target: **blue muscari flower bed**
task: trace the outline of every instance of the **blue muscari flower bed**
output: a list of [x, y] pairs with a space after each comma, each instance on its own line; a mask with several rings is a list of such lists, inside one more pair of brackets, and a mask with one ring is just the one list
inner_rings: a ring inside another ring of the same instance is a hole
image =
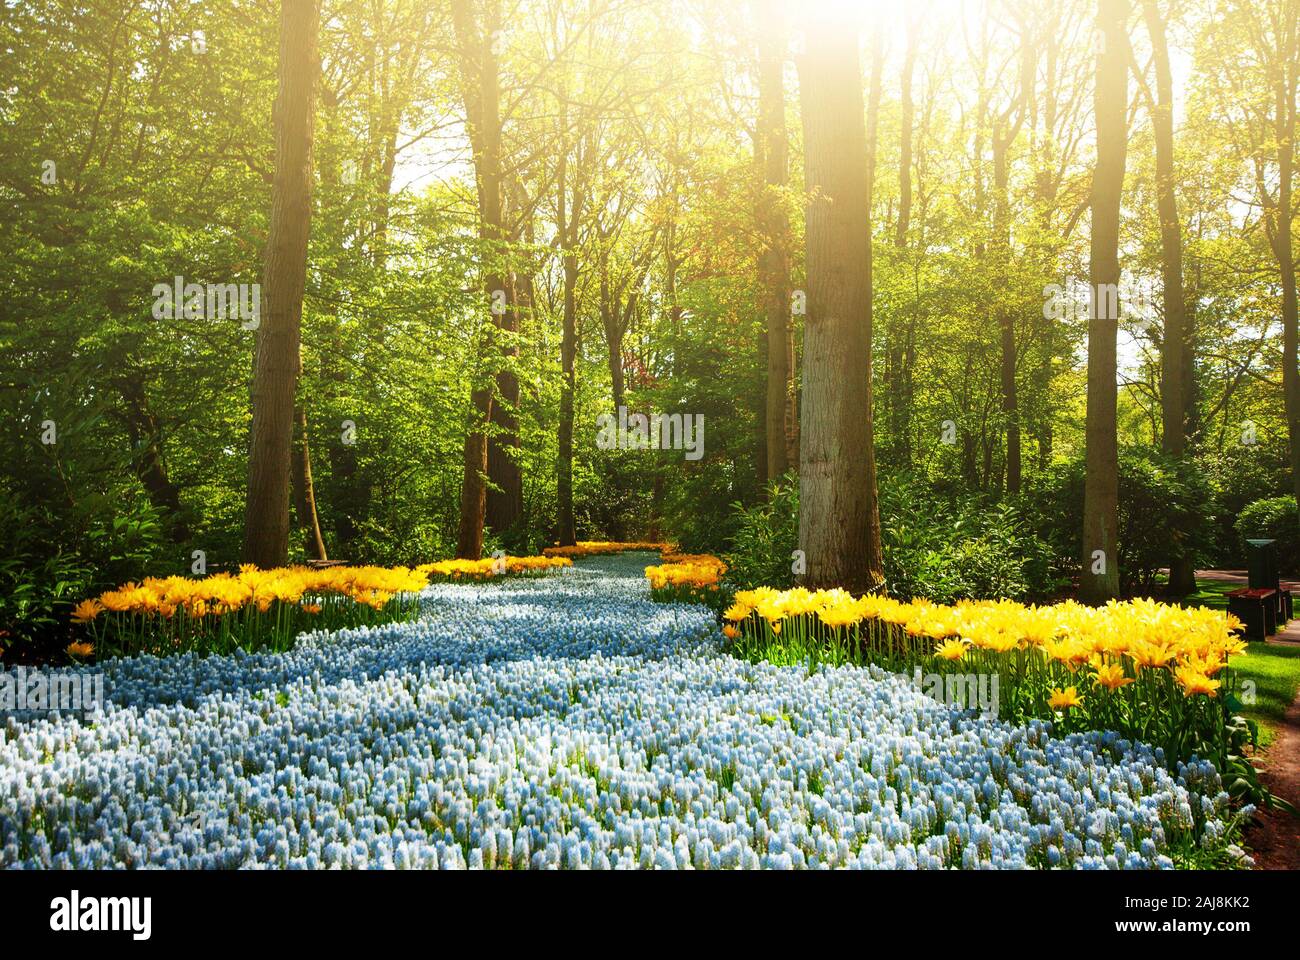
[[713, 617], [705, 608], [650, 602], [637, 556], [601, 558], [544, 578], [428, 588], [418, 621], [304, 636], [289, 654], [120, 659], [102, 663], [110, 705], [95, 716], [9, 717], [0, 731], [0, 867], [828, 868], [1027, 867], [1137, 868], [1174, 866], [1170, 855], [1197, 830], [1208, 845], [1227, 830], [1228, 798], [1212, 765], [1194, 762], [1172, 775], [1148, 748], [1101, 733], [1054, 739], [1047, 724], [1016, 726], [946, 708], [903, 679], [871, 667], [802, 669], [749, 663], [722, 654]]

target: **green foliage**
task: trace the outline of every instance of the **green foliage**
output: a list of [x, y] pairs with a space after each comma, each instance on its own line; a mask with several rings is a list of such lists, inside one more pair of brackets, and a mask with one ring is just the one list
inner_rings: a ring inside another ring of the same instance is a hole
[[957, 493], [942, 494], [909, 474], [896, 474], [881, 479], [880, 507], [887, 591], [901, 598], [923, 597], [940, 604], [961, 599], [1007, 598], [1025, 600], [1042, 598], [1055, 591], [1048, 547], [1040, 540], [1015, 506]]
[[1289, 489], [1289, 461], [1286, 439], [1276, 434], [1257, 438], [1256, 444], [1227, 443], [1217, 449], [1204, 451], [1196, 457], [1197, 466], [1211, 493], [1209, 543], [1205, 562], [1207, 566], [1219, 568], [1239, 568], [1245, 566], [1244, 546], [1236, 528], [1239, 515], [1251, 503], [1276, 496]]
[[65, 647], [74, 637], [68, 620], [73, 605], [91, 594], [117, 584], [124, 575], [135, 576], [140, 569], [165, 570], [179, 565], [169, 557], [156, 512], [146, 503], [126, 501], [109, 510], [102, 496], [89, 496], [75, 505], [51, 503], [44, 507], [29, 506], [7, 496], [0, 496], [0, 539], [7, 547], [0, 560], [0, 650], [7, 660], [41, 661], [60, 658]]
[[[1119, 510], [1118, 555], [1122, 591], [1127, 595], [1153, 593], [1158, 569], [1167, 565], [1176, 549], [1199, 563], [1210, 549], [1210, 492], [1193, 462], [1174, 459], [1144, 445], [1121, 447], [1119, 459]], [[1057, 569], [1064, 575], [1078, 575], [1084, 492], [1084, 463], [1081, 457], [1055, 465], [1037, 477], [1025, 501], [1035, 510], [1035, 530], [1052, 548]]]
[[728, 580], [743, 590], [765, 585], [785, 589], [794, 584], [792, 553], [797, 547], [799, 501], [797, 475], [793, 472], [767, 486], [767, 498], [749, 508], [738, 502], [733, 505], [733, 515], [736, 522], [730, 550], [724, 557], [728, 565]]
[[[937, 491], [923, 479], [900, 473], [881, 478], [880, 487], [882, 538], [887, 592], [901, 598], [923, 597], [942, 604], [965, 598], [1037, 599], [1052, 593], [1056, 584], [1051, 575], [1050, 550], [1032, 531], [1015, 506], [985, 502], [974, 496]], [[730, 568], [728, 576], [740, 589], [761, 585], [785, 588], [795, 583], [790, 557], [798, 542], [798, 491], [793, 474], [769, 486], [769, 498], [753, 507], [733, 506], [738, 522], [726, 558]]]
[[1244, 507], [1236, 519], [1235, 528], [1242, 542], [1244, 552], [1246, 539], [1272, 539], [1276, 541], [1273, 547], [1283, 573], [1294, 573], [1300, 571], [1300, 514], [1297, 509], [1297, 502], [1294, 495], [1257, 500]]

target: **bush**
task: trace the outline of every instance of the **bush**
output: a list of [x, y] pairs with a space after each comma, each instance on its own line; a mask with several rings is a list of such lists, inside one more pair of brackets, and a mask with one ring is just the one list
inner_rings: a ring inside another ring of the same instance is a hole
[[[922, 596], [940, 603], [965, 598], [1039, 598], [1054, 592], [1050, 548], [1035, 536], [1018, 510], [1007, 504], [987, 504], [975, 498], [941, 494], [907, 474], [882, 477], [880, 484], [882, 539], [887, 592], [905, 598]], [[733, 505], [738, 527], [726, 559], [730, 567], [729, 580], [741, 589], [764, 585], [785, 589], [794, 584], [790, 554], [797, 548], [799, 496], [796, 478], [792, 474], [769, 486], [769, 499], [750, 508]]]
[[[1176, 550], [1200, 563], [1212, 547], [1210, 491], [1194, 464], [1169, 457], [1148, 447], [1121, 448], [1119, 459], [1119, 510], [1118, 555], [1121, 591], [1127, 595], [1153, 592], [1158, 569], [1169, 564]], [[1085, 463], [1082, 458], [1054, 465], [1038, 477], [1029, 497], [1037, 516], [1035, 527], [1040, 537], [1051, 545], [1058, 571], [1065, 576], [1078, 575], [1083, 510]]]
[[1204, 451], [1197, 459], [1197, 464], [1211, 492], [1212, 514], [1209, 549], [1204, 560], [1206, 566], [1231, 568], [1243, 566], [1245, 559], [1242, 541], [1236, 529], [1237, 518], [1254, 501], [1271, 498], [1290, 488], [1289, 458], [1285, 441], [1263, 436], [1257, 445], [1226, 444], [1222, 450]]
[[1272, 539], [1276, 541], [1274, 547], [1282, 573], [1300, 573], [1300, 515], [1294, 495], [1257, 500], [1247, 505], [1239, 514], [1235, 524], [1235, 528], [1242, 542], [1241, 549], [1245, 551], [1247, 539]]
[[748, 508], [737, 502], [732, 505], [737, 529], [731, 540], [732, 550], [725, 557], [729, 567], [728, 580], [744, 590], [765, 585], [780, 588], [793, 586], [792, 553], [797, 548], [799, 500], [797, 475], [792, 472], [768, 485], [768, 499]]
[[923, 482], [903, 473], [882, 478], [880, 489], [882, 534], [886, 583], [889, 594], [903, 598], [923, 597], [938, 603], [950, 603], [960, 599], [1037, 599], [1055, 593], [1058, 585], [1053, 576], [1051, 548], [1034, 533], [1028, 521], [1015, 506], [957, 494], [940, 495]]
[[160, 561], [164, 547], [157, 511], [145, 503], [126, 501], [111, 505], [103, 494], [79, 502], [76, 511], [57, 513], [47, 509], [21, 505], [15, 500], [0, 496], [0, 539], [7, 547], [0, 561], [0, 653], [9, 661], [43, 661], [62, 658], [64, 648], [74, 637], [70, 619], [73, 604], [101, 588], [141, 576], [141, 572]]

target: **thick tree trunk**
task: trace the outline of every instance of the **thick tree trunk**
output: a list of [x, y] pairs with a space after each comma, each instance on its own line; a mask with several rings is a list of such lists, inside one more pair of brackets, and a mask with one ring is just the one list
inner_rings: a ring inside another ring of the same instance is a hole
[[800, 475], [800, 546], [806, 553], [808, 587], [838, 586], [857, 591], [875, 589], [883, 579], [874, 455], [872, 443], [870, 289], [866, 266], [870, 261], [864, 112], [857, 32], [848, 12], [812, 18], [807, 27], [807, 50], [799, 64], [806, 162], [808, 311], [805, 326]]
[[1098, 0], [1099, 50], [1096, 61], [1094, 102], [1097, 148], [1091, 197], [1090, 281], [1092, 304], [1088, 325], [1088, 349], [1085, 490], [1080, 596], [1085, 602], [1100, 603], [1119, 595], [1118, 538], [1117, 357], [1119, 260], [1118, 255], [1120, 209], [1126, 159], [1127, 133], [1127, 0]]
[[[1157, 204], [1162, 252], [1162, 294], [1164, 314], [1161, 371], [1162, 449], [1171, 456], [1183, 457], [1186, 443], [1187, 381], [1189, 346], [1185, 324], [1186, 311], [1183, 278], [1183, 247], [1176, 195], [1173, 130], [1173, 86], [1167, 41], [1166, 22], [1161, 18], [1156, 0], [1142, 0], [1142, 12], [1151, 41], [1156, 83], [1155, 101], [1150, 104], [1155, 143]], [[1195, 591], [1195, 559], [1179, 549], [1175, 540], [1170, 563], [1169, 594], [1183, 596]]]
[[319, 0], [282, 0], [279, 41], [279, 88], [274, 110], [275, 140], [275, 171], [263, 274], [260, 324], [258, 328], [243, 559], [264, 568], [283, 565], [287, 560], [289, 528], [290, 467], [301, 320], [311, 216], [312, 150], [318, 57]]
[[[485, 305], [493, 325], [501, 325], [511, 306], [502, 267], [504, 238], [502, 210], [501, 138], [498, 68], [492, 40], [501, 17], [498, 0], [489, 0], [484, 5], [484, 21], [481, 28], [474, 14], [473, 0], [456, 0], [451, 4], [452, 20], [460, 55], [463, 92], [476, 174], [481, 241], [486, 262], [483, 271]], [[464, 446], [461, 509], [456, 557], [470, 559], [481, 558], [487, 501], [488, 465], [488, 431], [493, 418], [494, 373], [489, 368], [493, 362], [490, 332], [485, 328], [482, 346], [471, 376], [476, 383], [471, 393], [470, 421]]]
[[785, 117], [784, 66], [784, 32], [774, 0], [762, 0], [760, 15], [759, 70], [759, 116], [756, 143], [762, 168], [757, 218], [763, 245], [758, 256], [759, 283], [766, 326], [767, 382], [765, 403], [766, 479], [775, 481], [791, 468], [790, 446], [797, 448], [797, 411], [794, 382], [793, 332], [791, 320], [790, 223], [782, 202], [788, 179], [788, 148]]

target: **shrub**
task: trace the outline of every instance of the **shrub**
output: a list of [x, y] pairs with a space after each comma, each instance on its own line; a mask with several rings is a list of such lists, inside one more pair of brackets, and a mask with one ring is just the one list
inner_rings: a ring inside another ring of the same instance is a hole
[[1244, 565], [1243, 545], [1235, 524], [1243, 510], [1254, 501], [1271, 498], [1290, 487], [1289, 459], [1285, 441], [1274, 437], [1262, 437], [1256, 445], [1227, 444], [1220, 450], [1206, 450], [1197, 457], [1197, 465], [1211, 492], [1210, 544], [1204, 563], [1212, 567], [1238, 567]]
[[1235, 528], [1242, 542], [1241, 549], [1245, 551], [1247, 539], [1275, 539], [1274, 546], [1281, 570], [1285, 573], [1300, 573], [1300, 515], [1294, 495], [1257, 500], [1247, 505], [1239, 514], [1235, 524]]
[[883, 478], [879, 492], [886, 582], [889, 594], [905, 598], [922, 597], [944, 604], [960, 599], [1035, 599], [1054, 593], [1057, 585], [1052, 575], [1051, 549], [1038, 537], [1017, 507], [960, 494], [941, 494], [906, 473]]
[[[1186, 461], [1173, 459], [1149, 447], [1128, 447], [1121, 450], [1119, 460], [1119, 510], [1118, 555], [1122, 591], [1127, 595], [1153, 592], [1158, 569], [1167, 565], [1178, 549], [1199, 562], [1212, 546], [1210, 493], [1196, 466]], [[1063, 575], [1077, 575], [1083, 514], [1085, 464], [1082, 458], [1058, 464], [1040, 474], [1027, 500], [1036, 514], [1035, 530], [1052, 547], [1057, 568]]]
[[61, 660], [68, 643], [75, 638], [69, 619], [74, 603], [96, 590], [136, 576], [149, 564], [161, 564], [167, 552], [157, 511], [146, 503], [126, 499], [112, 504], [107, 495], [87, 496], [73, 505], [54, 508], [27, 506], [5, 496], [0, 487], [0, 542], [5, 543], [5, 554], [0, 559], [0, 655], [10, 662]]
[[[882, 477], [880, 485], [882, 540], [887, 592], [906, 598], [922, 596], [940, 603], [965, 598], [1038, 598], [1054, 591], [1050, 549], [1033, 532], [1021, 512], [1009, 504], [987, 504], [977, 498], [941, 494], [905, 473]], [[727, 560], [730, 567], [729, 580], [742, 589], [763, 586], [785, 588], [794, 584], [790, 557], [798, 542], [798, 486], [793, 474], [769, 486], [769, 499], [749, 508], [734, 504], [737, 528]]]
[[797, 476], [792, 472], [769, 484], [767, 499], [747, 508], [738, 502], [732, 505], [736, 531], [731, 540], [732, 549], [726, 556], [730, 572], [728, 579], [743, 589], [764, 585], [785, 588], [793, 585], [792, 553], [797, 548], [799, 500]]

